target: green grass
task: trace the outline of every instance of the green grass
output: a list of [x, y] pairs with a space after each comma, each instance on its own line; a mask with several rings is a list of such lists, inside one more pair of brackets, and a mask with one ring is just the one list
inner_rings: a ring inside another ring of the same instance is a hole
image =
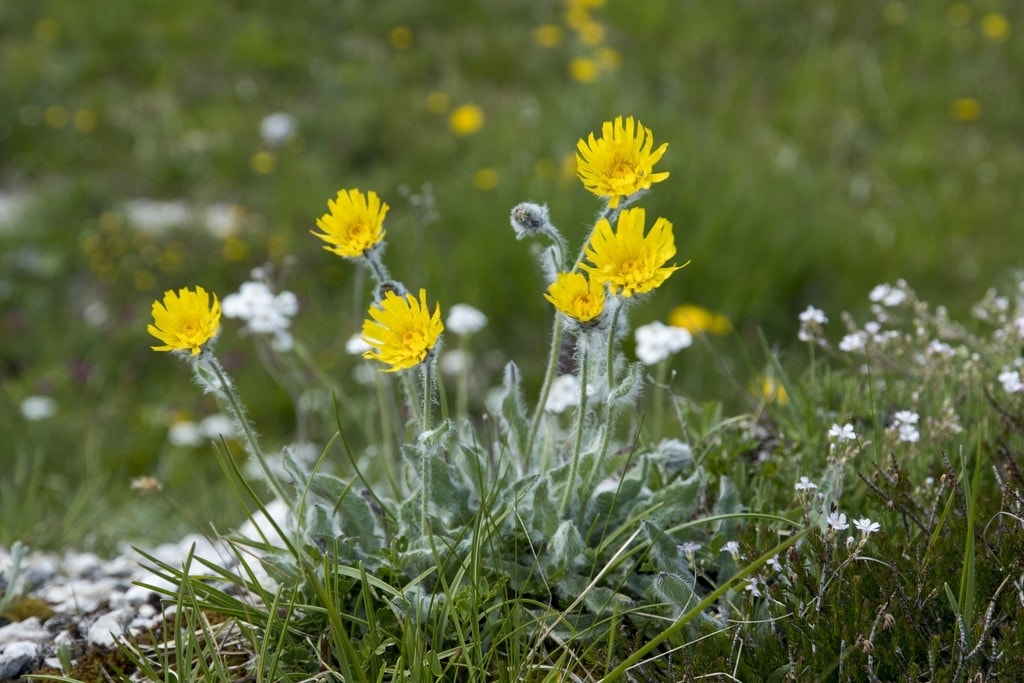
[[[212, 448], [172, 446], [168, 428], [221, 410], [176, 364], [149, 351], [149, 305], [165, 290], [199, 284], [225, 297], [266, 262], [301, 303], [293, 329], [311, 361], [276, 366], [228, 321], [217, 348], [270, 452], [303, 435], [322, 448], [341, 430], [326, 462], [347, 477], [371, 446], [394, 458], [402, 424], [378, 425], [387, 410], [352, 377], [358, 363], [343, 347], [364, 317], [371, 283], [308, 233], [339, 187], [374, 189], [389, 203], [387, 263], [412, 288], [423, 286], [446, 308], [464, 301], [486, 312], [491, 323], [471, 341], [477, 361], [468, 407], [477, 416], [508, 359], [521, 366], [527, 401], [541, 388], [551, 314], [529, 248], [508, 229], [508, 211], [524, 199], [544, 203], [571, 243], [579, 244], [600, 206], [561, 165], [579, 139], [618, 114], [635, 115], [670, 147], [659, 167], [672, 175], [642, 200], [649, 213], [673, 221], [680, 261], [693, 261], [630, 316], [633, 326], [664, 317], [679, 303], [696, 303], [729, 316], [736, 335], [702, 340], [670, 361], [671, 385], [628, 415], [639, 454], [667, 435], [690, 443], [706, 477], [690, 520], [705, 520], [730, 499], [743, 511], [802, 519], [791, 489], [796, 476], [825, 477], [846, 512], [884, 521], [867, 555], [849, 563], [823, 534], [810, 533], [789, 558], [800, 581], [775, 585], [764, 603], [728, 597], [751, 622], [675, 633], [627, 614], [549, 597], [530, 576], [520, 586], [492, 585], [487, 563], [471, 558], [441, 579], [466, 602], [414, 625], [365, 580], [298, 563], [296, 576], [344, 583], [325, 612], [325, 595], [264, 595], [305, 618], [292, 629], [240, 619], [244, 638], [256, 649], [279, 643], [266, 671], [301, 678], [304, 651], [325, 647], [348, 678], [406, 668], [461, 680], [480, 671], [570, 670], [600, 679], [652, 641], [660, 648], [633, 676], [683, 676], [725, 671], [742, 680], [807, 671], [856, 681], [869, 667], [880, 680], [1013, 671], [1017, 624], [1019, 406], [1000, 394], [994, 375], [1016, 356], [977, 332], [986, 371], [923, 377], [899, 371], [911, 358], [877, 358], [866, 380], [847, 356], [810, 358], [796, 341], [797, 315], [810, 303], [826, 310], [833, 343], [845, 333], [840, 311], [865, 319], [871, 286], [904, 277], [923, 298], [962, 320], [990, 286], [1010, 293], [1023, 263], [1024, 99], [1016, 67], [1024, 61], [1024, 11], [1010, 3], [746, 4], [612, 1], [592, 12], [622, 63], [591, 84], [572, 80], [568, 61], [592, 53], [566, 25], [562, 3], [505, 2], [171, 3], [113, 0], [96, 9], [71, 0], [0, 5], [0, 192], [27, 196], [24, 210], [0, 234], [0, 542], [53, 550], [175, 540], [191, 530], [229, 529], [245, 519]], [[710, 580], [741, 570], [780, 541], [776, 528], [750, 521], [709, 523], [673, 538], [705, 543]], [[151, 235], [126, 221], [128, 202], [141, 198], [236, 206], [234, 231], [224, 238], [192, 224]], [[893, 414], [914, 404], [924, 420], [945, 415], [947, 398], [964, 430], [907, 451], [885, 439]], [[828, 464], [828, 425], [848, 420], [866, 442], [853, 467]], [[581, 589], [606, 566], [612, 594], [627, 584], [633, 565], [611, 558], [617, 546], [596, 544]], [[259, 141], [259, 123], [274, 110], [294, 115], [299, 135], [277, 149]], [[453, 136], [446, 114], [463, 102], [481, 106], [487, 121], [474, 136]], [[784, 383], [791, 402], [763, 405], [749, 387], [765, 371]], [[37, 423], [23, 419], [18, 406], [33, 394], [56, 398], [57, 416]], [[187, 605], [232, 615], [224, 599], [199, 592], [178, 597]], [[562, 26], [565, 40], [554, 48], [537, 47], [532, 32], [543, 23]], [[733, 538], [748, 548], [744, 562], [727, 569], [718, 549]], [[128, 484], [146, 474], [163, 482], [163, 495], [139, 496]], [[470, 537], [495, 539], [498, 521], [482, 514]], [[211, 661], [212, 638], [206, 632], [185, 659]], [[438, 218], [424, 219], [407, 195], [429, 195]], [[411, 29], [412, 46], [398, 50], [388, 38], [399, 25]], [[961, 97], [981, 105], [977, 118], [954, 115]], [[233, 441], [222, 455], [244, 469], [245, 448]], [[329, 625], [324, 614], [347, 610], [364, 620]], [[480, 168], [497, 172], [492, 190], [473, 185]], [[384, 479], [386, 460], [370, 458], [367, 478]], [[229, 679], [227, 662], [196, 674]], [[433, 92], [449, 100], [443, 114], [427, 106]], [[270, 152], [273, 169], [260, 173], [253, 157]], [[994, 12], [1008, 20], [1008, 34], [992, 33]], [[392, 591], [415, 583], [397, 575], [384, 583]], [[991, 645], [1007, 652], [1000, 664], [985, 658]], [[771, 605], [805, 606], [786, 616]]]

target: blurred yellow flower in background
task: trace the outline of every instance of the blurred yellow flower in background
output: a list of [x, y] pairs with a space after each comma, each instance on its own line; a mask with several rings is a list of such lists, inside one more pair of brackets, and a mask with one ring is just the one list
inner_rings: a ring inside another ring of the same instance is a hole
[[692, 333], [708, 333], [721, 336], [731, 333], [732, 329], [731, 323], [727, 317], [710, 311], [697, 305], [682, 305], [673, 309], [668, 316], [668, 323], [672, 326], [685, 328]]
[[624, 120], [620, 115], [612, 122], [604, 122], [602, 126], [602, 137], [597, 140], [592, 132], [587, 140], [580, 139], [577, 144], [577, 173], [586, 188], [595, 195], [607, 197], [609, 208], [617, 208], [620, 199], [650, 188], [651, 184], [665, 180], [669, 176], [669, 172], [653, 173], [653, 166], [660, 160], [669, 145], [665, 142], [653, 151], [653, 136], [650, 129], [644, 127], [631, 116]]
[[555, 281], [551, 284], [544, 296], [560, 312], [580, 322], [590, 322], [602, 313], [605, 303], [605, 290], [603, 284], [594, 279], [589, 280], [582, 273], [576, 272], [567, 273], [563, 272], [558, 274]]
[[562, 28], [553, 24], [543, 24], [535, 29], [533, 33], [533, 39], [535, 44], [543, 48], [552, 48], [561, 44], [564, 38], [564, 32]]
[[394, 49], [399, 50], [405, 50], [411, 47], [413, 43], [413, 31], [407, 26], [395, 26], [389, 33], [389, 42]]
[[590, 241], [585, 248], [585, 256], [593, 265], [581, 263], [580, 267], [590, 273], [592, 279], [610, 285], [613, 293], [626, 297], [651, 291], [659, 286], [676, 270], [684, 266], [664, 266], [676, 253], [671, 223], [663, 218], [658, 218], [645, 237], [645, 210], [641, 208], [623, 210], [620, 214], [614, 232], [608, 220], [603, 218], [598, 221]]
[[982, 105], [978, 100], [969, 97], [955, 99], [951, 104], [950, 111], [951, 116], [956, 120], [962, 122], [969, 122], [977, 120], [982, 115]]
[[490, 167], [480, 168], [474, 175], [473, 183], [476, 188], [483, 191], [493, 190], [498, 184], [499, 180], [499, 176], [496, 170]]
[[440, 304], [436, 304], [433, 314], [429, 310], [425, 290], [420, 288], [418, 301], [411, 293], [403, 297], [392, 291], [387, 292], [383, 300], [369, 309], [370, 318], [363, 321], [361, 340], [373, 348], [363, 354], [364, 358], [381, 361], [391, 366], [382, 370], [386, 372], [393, 372], [414, 367], [425, 359], [436, 343], [444, 328], [441, 318]]
[[162, 341], [164, 345], [150, 347], [156, 351], [189, 351], [192, 356], [198, 355], [203, 346], [218, 334], [221, 314], [221, 307], [216, 295], [212, 295], [212, 305], [209, 294], [201, 287], [196, 287], [195, 292], [183, 287], [176, 293], [172, 290], [165, 291], [163, 301], [154, 301], [152, 308], [154, 323], [147, 326], [148, 333]]
[[576, 57], [571, 60], [569, 66], [569, 73], [571, 78], [576, 81], [583, 84], [593, 83], [598, 79], [599, 73], [598, 65], [596, 61], [588, 57]]
[[476, 133], [483, 125], [485, 116], [482, 109], [478, 106], [474, 104], [466, 104], [460, 106], [453, 110], [449, 118], [449, 126], [452, 132], [460, 136], [467, 136]]
[[310, 232], [329, 244], [324, 249], [347, 258], [358, 258], [382, 241], [386, 233], [383, 227], [383, 222], [389, 206], [381, 201], [375, 192], [371, 191], [365, 195], [357, 189], [338, 191], [336, 200], [328, 200], [329, 213], [322, 215], [317, 221], [317, 225], [324, 233]]
[[997, 13], [989, 13], [983, 17], [981, 24], [982, 28], [982, 32], [986, 38], [994, 42], [1004, 42], [1009, 36], [1010, 30], [1010, 26], [1009, 22], [1003, 14]]

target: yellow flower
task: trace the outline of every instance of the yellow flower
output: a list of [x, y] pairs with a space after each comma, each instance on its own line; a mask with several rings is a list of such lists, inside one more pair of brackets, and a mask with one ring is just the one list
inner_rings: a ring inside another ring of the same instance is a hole
[[1008, 38], [1010, 31], [1010, 26], [1009, 22], [1003, 14], [997, 13], [989, 13], [982, 18], [982, 31], [986, 38], [994, 42], [1003, 42]]
[[393, 291], [388, 291], [383, 300], [369, 309], [370, 319], [364, 320], [361, 339], [373, 348], [362, 355], [366, 358], [380, 361], [391, 365], [383, 371], [390, 372], [411, 368], [423, 361], [433, 348], [444, 328], [441, 319], [440, 304], [436, 305], [432, 315], [429, 310], [424, 289], [420, 289], [418, 301], [411, 293], [401, 297]]
[[684, 266], [664, 266], [676, 253], [671, 223], [663, 218], [658, 218], [647, 235], [644, 235], [645, 223], [645, 209], [636, 208], [621, 211], [614, 233], [608, 220], [603, 218], [598, 221], [590, 241], [585, 250], [586, 257], [593, 265], [581, 263], [580, 267], [589, 272], [594, 280], [611, 285], [613, 293], [628, 297], [653, 290], [659, 286], [676, 270]]
[[709, 333], [721, 336], [729, 334], [732, 330], [732, 325], [728, 318], [696, 305], [682, 305], [673, 309], [668, 316], [668, 323], [672, 326], [685, 328], [692, 333]]
[[970, 97], [965, 97], [954, 100], [951, 105], [950, 110], [951, 116], [956, 120], [962, 122], [970, 122], [978, 119], [982, 113], [982, 106], [978, 100]]
[[482, 126], [484, 122], [484, 115], [483, 111], [479, 106], [472, 104], [466, 104], [460, 106], [453, 110], [449, 118], [449, 126], [453, 133], [460, 136], [467, 136], [477, 132]]
[[197, 287], [194, 292], [184, 288], [180, 289], [176, 295], [173, 290], [165, 291], [162, 303], [154, 300], [152, 308], [154, 323], [147, 326], [148, 333], [165, 343], [163, 346], [150, 347], [156, 351], [190, 351], [192, 356], [197, 355], [205, 344], [216, 336], [219, 330], [221, 307], [216, 295], [212, 295], [212, 306], [210, 302], [210, 294], [201, 287]]
[[380, 201], [375, 192], [371, 191], [365, 195], [357, 189], [338, 191], [336, 200], [328, 200], [329, 213], [322, 215], [317, 221], [317, 225], [324, 233], [310, 232], [329, 244], [323, 248], [345, 258], [355, 258], [360, 257], [383, 240], [386, 233], [383, 229], [383, 221], [389, 208], [387, 204]]
[[661, 158], [669, 145], [665, 142], [652, 152], [654, 142], [651, 131], [629, 116], [624, 122], [621, 116], [610, 122], [603, 122], [602, 137], [596, 140], [592, 132], [587, 140], [580, 139], [577, 144], [577, 174], [587, 189], [596, 195], [608, 198], [608, 206], [616, 209], [621, 198], [630, 196], [641, 190], [649, 189], [652, 183], [663, 181], [669, 176], [669, 172], [653, 173], [653, 167]]
[[544, 297], [555, 306], [558, 311], [580, 322], [589, 322], [598, 317], [603, 311], [605, 302], [605, 292], [603, 284], [594, 279], [588, 280], [582, 273], [576, 272], [567, 273], [563, 272], [558, 274], [555, 281], [550, 285]]
[[787, 405], [789, 402], [788, 394], [784, 386], [769, 375], [760, 375], [754, 379], [753, 389], [753, 393], [765, 401], [782, 405]]
[[576, 57], [571, 60], [569, 66], [569, 72], [572, 79], [583, 84], [587, 84], [595, 82], [599, 76], [599, 72], [597, 62], [590, 58], [584, 57]]

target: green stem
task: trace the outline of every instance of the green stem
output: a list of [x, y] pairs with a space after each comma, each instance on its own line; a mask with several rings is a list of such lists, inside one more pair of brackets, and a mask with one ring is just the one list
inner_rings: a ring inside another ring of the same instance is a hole
[[538, 398], [527, 439], [525, 452], [523, 456], [524, 461], [522, 467], [524, 472], [530, 472], [530, 464], [538, 431], [545, 411], [545, 406], [548, 399], [553, 381], [554, 381], [561, 349], [563, 323], [561, 314], [556, 313], [554, 319], [550, 351], [542, 389]]
[[413, 384], [411, 374], [407, 372], [401, 372], [402, 386], [409, 406], [413, 414], [413, 421], [421, 425], [423, 424], [421, 409], [415, 388]]
[[576, 489], [576, 478], [578, 473], [587, 407], [588, 367], [589, 349], [585, 344], [582, 350], [579, 374], [580, 390], [580, 398], [577, 413], [577, 421], [574, 439], [573, 452], [569, 476], [566, 480], [560, 510], [560, 519], [566, 519], [568, 507], [572, 492]]
[[211, 351], [204, 349], [197, 362], [197, 369], [203, 364], [212, 372], [216, 379], [218, 393], [226, 400], [228, 409], [240, 426], [244, 442], [250, 455], [257, 461], [267, 479], [267, 483], [276, 497], [287, 504], [292, 502], [286, 493], [277, 477], [270, 468], [265, 455], [260, 446], [252, 426], [230, 381], [219, 362]]
[[422, 413], [421, 434], [429, 431], [432, 427], [432, 399], [434, 392], [434, 384], [432, 380], [432, 373], [434, 361], [432, 357], [421, 363], [422, 399]]

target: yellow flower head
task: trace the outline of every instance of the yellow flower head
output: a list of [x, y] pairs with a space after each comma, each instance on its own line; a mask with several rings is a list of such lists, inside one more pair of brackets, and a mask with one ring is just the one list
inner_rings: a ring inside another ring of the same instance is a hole
[[610, 285], [613, 293], [626, 297], [651, 291], [659, 286], [676, 270], [684, 266], [664, 266], [676, 253], [671, 223], [663, 218], [658, 218], [647, 235], [644, 235], [645, 223], [645, 209], [635, 208], [620, 212], [615, 232], [607, 219], [600, 219], [585, 250], [586, 257], [593, 265], [581, 264], [581, 268], [589, 272], [593, 280]]
[[436, 305], [432, 315], [429, 310], [424, 289], [420, 289], [418, 301], [411, 293], [403, 297], [392, 291], [388, 291], [383, 300], [369, 309], [370, 318], [363, 322], [361, 339], [373, 348], [362, 355], [366, 358], [380, 361], [391, 365], [383, 371], [391, 372], [411, 368], [423, 361], [435, 345], [444, 328], [441, 318], [440, 304]]
[[598, 317], [603, 311], [605, 303], [605, 292], [603, 284], [593, 278], [589, 280], [579, 272], [563, 273], [558, 274], [555, 280], [544, 295], [546, 299], [554, 305], [558, 311], [582, 323], [591, 321]]
[[692, 333], [709, 333], [721, 336], [731, 334], [732, 326], [728, 318], [696, 305], [682, 305], [675, 308], [669, 313], [668, 322], [671, 326], [685, 328]]
[[449, 126], [453, 133], [460, 136], [466, 136], [474, 134], [483, 126], [485, 117], [482, 109], [478, 106], [474, 104], [464, 104], [453, 110], [449, 118]]
[[347, 190], [338, 191], [336, 200], [328, 200], [329, 213], [322, 215], [317, 221], [317, 225], [324, 233], [310, 232], [329, 244], [323, 248], [345, 258], [359, 258], [382, 241], [386, 233], [383, 227], [383, 220], [390, 206], [382, 202], [372, 190], [365, 195], [357, 189]]
[[221, 307], [216, 295], [212, 295], [212, 306], [210, 302], [210, 294], [201, 287], [197, 287], [194, 292], [184, 288], [180, 289], [177, 294], [171, 289], [164, 293], [163, 301], [154, 301], [152, 306], [153, 324], [148, 325], [147, 330], [151, 335], [164, 342], [164, 346], [152, 346], [154, 351], [190, 351], [192, 356], [197, 355], [205, 344], [216, 336], [219, 330]]
[[577, 173], [587, 190], [598, 196], [607, 197], [609, 208], [616, 208], [621, 198], [630, 196], [642, 190], [650, 188], [651, 184], [664, 180], [669, 176], [669, 172], [653, 173], [653, 167], [661, 158], [669, 145], [665, 142], [652, 152], [654, 142], [651, 131], [629, 116], [624, 122], [621, 116], [610, 122], [603, 122], [602, 137], [596, 140], [592, 132], [587, 140], [580, 139], [577, 144]]

